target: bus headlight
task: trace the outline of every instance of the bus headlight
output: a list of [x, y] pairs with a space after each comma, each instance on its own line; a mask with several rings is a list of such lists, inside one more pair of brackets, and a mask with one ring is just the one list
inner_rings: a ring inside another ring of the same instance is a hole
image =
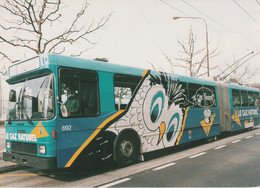
[[46, 146], [42, 145], [39, 145], [38, 149], [38, 153], [41, 154], [46, 154]]
[[6, 148], [9, 149], [11, 148], [11, 144], [8, 140], [6, 143]]

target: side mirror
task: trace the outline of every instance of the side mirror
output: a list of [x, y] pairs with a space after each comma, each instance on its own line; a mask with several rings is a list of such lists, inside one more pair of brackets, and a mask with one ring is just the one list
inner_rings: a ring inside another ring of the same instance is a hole
[[16, 91], [11, 89], [9, 95], [9, 101], [14, 102], [16, 102]]
[[64, 117], [68, 117], [68, 112], [66, 106], [64, 104], [60, 103], [60, 110], [63, 118]]

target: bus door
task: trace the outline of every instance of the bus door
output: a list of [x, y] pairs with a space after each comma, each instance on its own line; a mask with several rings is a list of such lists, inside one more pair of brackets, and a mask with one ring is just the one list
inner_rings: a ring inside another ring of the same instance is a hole
[[224, 132], [231, 131], [231, 121], [230, 104], [229, 93], [229, 89], [227, 84], [218, 82], [217, 84], [218, 94], [219, 111], [220, 117], [220, 124], [221, 132]]
[[61, 68], [59, 71], [59, 100], [60, 116], [59, 120], [57, 124], [57, 161], [58, 167], [64, 167], [73, 156], [76, 152], [91, 135], [96, 129], [98, 125], [102, 123], [103, 119], [98, 117], [99, 115], [99, 107], [98, 76], [97, 72], [88, 70], [77, 69], [73, 68]]

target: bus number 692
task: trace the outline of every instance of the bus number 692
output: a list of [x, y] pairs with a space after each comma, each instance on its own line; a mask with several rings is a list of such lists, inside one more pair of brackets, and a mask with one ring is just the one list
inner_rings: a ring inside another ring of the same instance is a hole
[[72, 130], [72, 126], [70, 125], [63, 125], [62, 127], [62, 131], [68, 131]]

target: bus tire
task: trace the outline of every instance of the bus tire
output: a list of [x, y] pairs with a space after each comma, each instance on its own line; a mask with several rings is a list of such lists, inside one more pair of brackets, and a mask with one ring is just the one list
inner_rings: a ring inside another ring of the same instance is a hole
[[116, 161], [117, 165], [122, 166], [127, 166], [131, 164], [136, 161], [139, 155], [140, 151], [140, 145], [137, 138], [133, 133], [129, 132], [119, 136], [116, 142], [115, 152], [116, 156]]

